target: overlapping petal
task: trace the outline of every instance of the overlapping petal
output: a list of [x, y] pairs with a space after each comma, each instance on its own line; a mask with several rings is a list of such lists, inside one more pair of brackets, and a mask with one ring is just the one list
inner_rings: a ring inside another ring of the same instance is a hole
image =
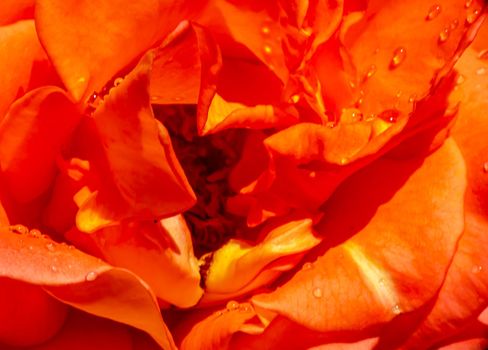
[[[271, 293], [258, 295], [252, 298], [254, 304], [281, 314], [311, 329], [326, 331], [335, 331], [349, 329], [362, 329], [391, 320], [398, 314], [416, 309], [433, 297], [441, 284], [463, 227], [463, 208], [462, 201], [466, 184], [464, 163], [456, 145], [451, 141], [425, 159], [421, 157], [403, 161], [382, 159], [350, 178], [328, 202], [324, 210], [324, 219], [316, 229], [328, 239], [316, 260], [294, 275], [287, 283]], [[436, 177], [437, 182], [433, 184], [431, 178]], [[427, 286], [425, 280], [431, 281]]]
[[112, 267], [95, 258], [85, 254], [65, 244], [59, 244], [35, 231], [15, 233], [3, 226], [0, 233], [0, 275], [3, 277], [41, 287], [52, 296], [64, 303], [89, 313], [123, 323], [144, 331], [151, 335], [163, 348], [174, 349], [172, 339], [161, 317], [155, 297], [142, 280], [132, 273], [126, 270]]
[[203, 292], [199, 285], [200, 277], [197, 260], [193, 254], [193, 249], [189, 230], [182, 216], [180, 215], [158, 221], [139, 221], [125, 222], [119, 225], [103, 229], [89, 235], [75, 230], [69, 231], [66, 238], [80, 246], [85, 246], [87, 250], [95, 256], [99, 256], [112, 265], [129, 269], [147, 282], [159, 300], [163, 303], [169, 303], [181, 307], [189, 307], [195, 305], [201, 297]]
[[171, 32], [179, 22], [203, 6], [206, 1], [184, 1], [148, 0], [128, 3], [120, 0], [112, 0], [101, 3], [74, 0], [66, 1], [36, 0], [36, 26], [42, 43], [69, 91], [78, 102], [93, 91], [98, 91], [117, 73]]
[[81, 153], [94, 169], [98, 183], [93, 192], [80, 201], [80, 209], [77, 215], [77, 226], [81, 231], [90, 232], [105, 226], [116, 223], [121, 220], [135, 217], [149, 219], [172, 215], [188, 208], [194, 203], [194, 195], [171, 147], [171, 141], [165, 127], [155, 119], [151, 108], [149, 94], [149, 75], [154, 53], [148, 53], [120, 85], [112, 89], [100, 104], [92, 116], [85, 118], [83, 129], [78, 131], [76, 151]]
[[[0, 63], [2, 79], [2, 93], [0, 97], [0, 121], [4, 117], [9, 107], [15, 100], [23, 95], [28, 91], [43, 85], [52, 85], [57, 84], [59, 80], [47, 58], [45, 53], [38, 40], [33, 20], [22, 20], [8, 25], [0, 26]], [[21, 61], [22, 65], [18, 66]]]
[[56, 174], [56, 158], [61, 157], [62, 149], [66, 147], [69, 140], [80, 120], [80, 114], [64, 91], [56, 87], [41, 87], [28, 93], [13, 104], [0, 125], [0, 161], [3, 180], [14, 198], [21, 202], [27, 202], [46, 192], [49, 188]]

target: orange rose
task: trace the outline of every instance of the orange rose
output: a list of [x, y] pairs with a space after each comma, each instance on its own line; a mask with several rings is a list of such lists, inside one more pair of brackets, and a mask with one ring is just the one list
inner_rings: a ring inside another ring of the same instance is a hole
[[46, 349], [381, 349], [472, 348], [488, 345], [487, 213], [488, 153], [486, 111], [488, 26], [483, 24], [486, 4], [480, 0], [435, 2], [356, 1], [148, 0], [131, 3], [114, 0], [104, 2], [35, 0], [0, 4], [0, 61], [5, 79], [0, 114], [0, 348]]

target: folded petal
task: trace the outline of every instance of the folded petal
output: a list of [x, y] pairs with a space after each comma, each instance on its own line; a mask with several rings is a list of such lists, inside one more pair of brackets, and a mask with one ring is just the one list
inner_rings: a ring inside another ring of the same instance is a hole
[[69, 91], [77, 101], [93, 91], [97, 91], [118, 72], [163, 38], [184, 18], [204, 5], [205, 1], [186, 1], [148, 0], [128, 3], [120, 0], [113, 0], [96, 3], [85, 0], [81, 1], [75, 0], [64, 1], [38, 0], [36, 4], [36, 24], [40, 39]]
[[42, 87], [28, 93], [14, 103], [3, 120], [0, 124], [0, 162], [4, 180], [14, 198], [21, 202], [28, 202], [48, 190], [52, 183], [56, 174], [56, 166], [55, 161], [61, 154], [62, 149], [67, 143], [80, 120], [80, 116], [75, 106], [63, 90], [55, 87]]
[[76, 244], [80, 241], [86, 245], [88, 239], [93, 254], [100, 253], [101, 258], [113, 265], [131, 270], [147, 282], [158, 298], [164, 302], [173, 304], [179, 307], [189, 307], [195, 305], [203, 294], [202, 290], [199, 285], [200, 277], [197, 260], [193, 254], [193, 250], [190, 232], [182, 216], [177, 216], [164, 219], [160, 221], [135, 221], [103, 229], [89, 235], [74, 231], [68, 232], [67, 238]]
[[64, 303], [94, 315], [110, 319], [144, 331], [153, 337], [162, 348], [174, 349], [172, 339], [161, 317], [155, 297], [142, 280], [132, 273], [126, 270], [112, 267], [65, 244], [59, 244], [35, 231], [16, 233], [2, 227], [0, 234], [0, 276], [40, 286], [52, 296]]
[[[242, 295], [272, 282], [285, 271], [292, 269], [306, 252], [320, 243], [321, 239], [316, 236], [312, 228], [312, 220], [308, 218], [289, 218], [283, 223], [269, 225], [261, 230], [259, 242], [255, 245], [238, 239], [232, 239], [221, 248], [213, 253], [208, 267], [203, 268], [207, 270], [205, 278], [205, 293], [201, 303], [208, 303], [223, 300]], [[206, 261], [205, 256], [201, 260]]]
[[254, 296], [252, 301], [256, 306], [276, 312], [308, 328], [320, 331], [357, 330], [389, 321], [399, 314], [413, 310], [421, 306], [435, 294], [441, 284], [463, 227], [463, 198], [466, 185], [464, 163], [456, 146], [451, 140], [424, 160], [423, 156], [406, 160], [381, 159], [358, 173], [345, 182], [329, 201], [324, 209], [324, 219], [317, 227], [318, 232], [327, 237], [326, 244], [311, 256], [319, 256], [315, 261], [307, 264], [286, 283], [271, 293]]
[[203, 71], [201, 70], [205, 69], [205, 54], [208, 50], [211, 39], [207, 33], [201, 28], [195, 25], [189, 25], [188, 22], [182, 22], [177, 28], [174, 39], [167, 44], [157, 50], [156, 56], [154, 60], [151, 76], [150, 92], [151, 96], [151, 103], [156, 104], [197, 104], [199, 95]]
[[[50, 64], [44, 51], [39, 42], [33, 20], [24, 20], [5, 26], [0, 26], [0, 63], [2, 79], [2, 93], [0, 96], [0, 121], [2, 120], [10, 105], [19, 97], [25, 94], [26, 92], [42, 85], [53, 85], [58, 83], [58, 78]], [[5, 4], [10, 4], [9, 0]]]
[[81, 231], [90, 232], [125, 219], [140, 217], [151, 220], [160, 217], [173, 215], [186, 209], [193, 205], [195, 197], [172, 149], [170, 138], [164, 126], [155, 119], [151, 108], [148, 87], [153, 54], [149, 52], [140, 63], [124, 80], [121, 84], [113, 88], [100, 104], [92, 116], [85, 118], [85, 126], [77, 135], [78, 141], [74, 152], [79, 152], [83, 158], [89, 160], [96, 178], [99, 182], [95, 190], [81, 205], [77, 217], [77, 226]]

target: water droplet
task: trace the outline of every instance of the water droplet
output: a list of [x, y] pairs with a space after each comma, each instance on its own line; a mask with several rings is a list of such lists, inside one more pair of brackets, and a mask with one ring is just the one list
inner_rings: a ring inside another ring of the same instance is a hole
[[305, 27], [301, 29], [301, 31], [305, 36], [310, 37], [313, 33], [313, 28], [311, 27]]
[[483, 266], [478, 265], [474, 265], [476, 266], [473, 266], [471, 271], [473, 272], [471, 273], [477, 274], [481, 272], [483, 268], [481, 267]]
[[326, 126], [329, 128], [333, 128], [337, 126], [337, 122], [333, 121], [329, 121], [331, 122], [327, 122]]
[[29, 230], [28, 228], [24, 226], [19, 224], [19, 225], [10, 226], [9, 229], [11, 232], [19, 234], [25, 234], [29, 232]]
[[53, 265], [50, 267], [53, 272], [57, 272], [58, 270], [56, 266]]
[[90, 273], [89, 271], [85, 277], [85, 280], [89, 282], [94, 281], [98, 276], [98, 275], [95, 271], [91, 271]]
[[416, 94], [412, 94], [409, 98], [408, 101], [409, 103], [413, 103], [415, 102], [417, 97]]
[[272, 51], [272, 50], [271, 46], [267, 45], [265, 45], [263, 49], [265, 55], [271, 55]]
[[322, 289], [317, 287], [317, 288], [314, 289], [312, 293], [315, 298], [321, 298], [323, 294], [322, 293]]
[[397, 120], [400, 114], [400, 113], [398, 110], [394, 109], [390, 109], [384, 111], [378, 115], [379, 118], [390, 123], [395, 123]]
[[365, 79], [369, 79], [370, 78], [376, 73], [377, 69], [376, 65], [372, 64], [373, 65], [370, 65], [366, 73]]
[[406, 49], [403, 47], [399, 47], [394, 50], [392, 58], [390, 62], [390, 69], [392, 69], [396, 68], [405, 60], [406, 56]]
[[457, 28], [459, 24], [459, 20], [455, 19], [451, 22], [451, 23], [449, 27], [452, 31], [453, 30]]
[[252, 310], [250, 305], [246, 304], [242, 304], [244, 305], [239, 306], [239, 311], [242, 312], [250, 312]]
[[55, 250], [55, 247], [53, 243], [47, 243], [46, 246], [47, 249], [52, 252]]
[[67, 265], [68, 269], [72, 269], [73, 266], [70, 264]]
[[473, 0], [466, 0], [464, 5], [465, 7], [466, 8], [472, 7], [471, 6], [473, 2]]
[[459, 85], [461, 85], [465, 80], [465, 76], [461, 74], [459, 74], [456, 80], [456, 84]]
[[89, 104], [93, 104], [96, 100], [98, 98], [98, 94], [95, 90], [89, 98], [88, 101]]
[[440, 14], [441, 10], [441, 6], [439, 4], [435, 4], [431, 6], [426, 17], [427, 22], [428, 21], [432, 20], [438, 16]]
[[476, 73], [478, 75], [483, 75], [487, 73], [487, 69], [483, 67], [478, 69], [477, 68]]
[[40, 230], [36, 229], [33, 229], [29, 231], [29, 234], [34, 237], [40, 237], [42, 236], [42, 232], [41, 234]]
[[349, 159], [346, 157], [344, 157], [340, 159], [340, 164], [343, 165], [344, 165], [349, 162]]
[[474, 23], [479, 16], [480, 14], [480, 10], [476, 9], [475, 10], [467, 14], [466, 21], [469, 25], [470, 24]]
[[113, 84], [115, 87], [120, 85], [123, 81], [123, 78], [119, 77], [120, 78], [116, 78], [114, 81], [114, 84]]
[[485, 50], [480, 51], [478, 55], [478, 57], [479, 59], [488, 60], [488, 49], [483, 49]]
[[449, 37], [450, 33], [450, 29], [447, 27], [446, 26], [439, 34], [438, 41], [439, 43], [443, 43], [447, 41]]
[[34, 248], [34, 247], [30, 245], [29, 247], [28, 245], [28, 249], [32, 251]]
[[160, 99], [160, 96], [157, 96], [155, 95], [150, 97], [151, 101], [156, 101]]
[[395, 97], [396, 95], [397, 100], [398, 99], [402, 96], [402, 91], [397, 91]]
[[300, 100], [300, 95], [296, 94], [292, 95], [290, 98], [290, 102], [295, 104], [299, 102]]
[[235, 301], [231, 301], [233, 300], [229, 301], [226, 305], [226, 309], [230, 311], [237, 310], [239, 307], [239, 303]]
[[401, 313], [402, 311], [399, 305], [397, 304], [396, 304], [391, 308], [393, 309], [391, 309], [393, 313], [397, 315]]
[[313, 265], [312, 263], [308, 262], [307, 262], [303, 265], [302, 269], [304, 270], [308, 270], [312, 269]]
[[310, 178], [315, 178], [316, 176], [316, 172], [314, 171], [310, 171], [308, 175]]
[[488, 162], [485, 162], [483, 165], [483, 171], [486, 173], [488, 173]]
[[261, 33], [264, 35], [269, 35], [271, 31], [269, 27], [265, 25], [265, 27], [264, 25], [261, 29]]

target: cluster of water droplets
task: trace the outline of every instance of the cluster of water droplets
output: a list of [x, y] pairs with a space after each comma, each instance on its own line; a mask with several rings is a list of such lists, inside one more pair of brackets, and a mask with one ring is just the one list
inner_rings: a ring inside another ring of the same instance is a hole
[[226, 313], [231, 312], [236, 312], [234, 311], [241, 312], [252, 312], [252, 308], [249, 303], [241, 304], [237, 301], [231, 300], [227, 302], [226, 307], [225, 309], [217, 312], [216, 314], [217, 316], [221, 316]]
[[[44, 245], [44, 247], [47, 251], [47, 253], [52, 255], [51, 259], [52, 263], [49, 268], [53, 273], [57, 273], [59, 270], [59, 260], [57, 254], [59, 247], [63, 249], [73, 250], [76, 248], [72, 245], [68, 244], [64, 242], [59, 243], [52, 241], [48, 235], [42, 234], [40, 230], [36, 229], [30, 229], [23, 225], [19, 224], [9, 226], [9, 231], [12, 233], [37, 239], [45, 240], [47, 241]], [[97, 272], [91, 271], [86, 274], [85, 279], [87, 281], [94, 281], [98, 276]], [[31, 244], [26, 246], [29, 251], [34, 251], [36, 248]], [[65, 265], [68, 269], [72, 269], [74, 267], [70, 264]], [[20, 241], [23, 245], [24, 239], [20, 238]]]

